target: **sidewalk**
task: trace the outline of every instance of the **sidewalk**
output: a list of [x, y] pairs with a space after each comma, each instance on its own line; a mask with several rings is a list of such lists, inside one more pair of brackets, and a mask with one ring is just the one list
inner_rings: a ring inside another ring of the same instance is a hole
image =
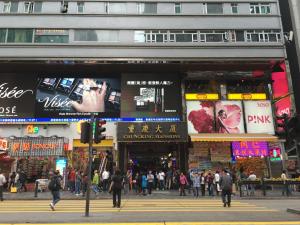
[[[187, 196], [179, 196], [179, 192], [175, 190], [169, 191], [153, 191], [152, 195], [145, 196], [131, 192], [127, 194], [122, 193], [123, 198], [135, 199], [136, 198], [141, 199], [139, 198], [152, 199], [165, 199], [176, 198], [193, 199], [194, 197], [192, 193], [187, 192]], [[39, 192], [38, 197], [34, 197], [34, 192], [28, 192], [14, 193], [4, 192], [4, 199], [7, 200], [44, 200], [52, 198], [51, 193], [47, 191], [48, 192]], [[232, 196], [235, 199], [255, 200], [264, 199], [300, 199], [300, 192], [297, 192], [290, 196], [289, 197], [283, 196], [278, 192], [268, 192], [266, 196], [262, 196], [261, 191], [257, 191], [255, 196], [251, 196], [240, 197], [238, 192]], [[82, 199], [86, 199], [82, 195], [78, 196], [67, 191], [61, 191], [61, 198], [64, 199], [75, 200]], [[101, 193], [97, 195], [91, 191], [91, 199], [111, 199], [112, 195], [108, 193]], [[209, 196], [201, 197], [201, 195], [199, 199], [203, 198], [208, 199], [217, 199], [221, 196], [212, 196], [214, 197]]]

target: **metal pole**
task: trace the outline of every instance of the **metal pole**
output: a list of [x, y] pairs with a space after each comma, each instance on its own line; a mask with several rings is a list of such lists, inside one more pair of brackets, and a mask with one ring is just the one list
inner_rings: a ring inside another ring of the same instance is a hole
[[88, 179], [87, 188], [86, 197], [86, 201], [85, 216], [88, 217], [89, 217], [89, 213], [90, 199], [91, 179], [92, 167], [92, 156], [93, 138], [93, 129], [94, 117], [94, 113], [92, 113], [91, 116], [90, 122], [89, 139], [89, 150], [88, 167], [88, 173], [87, 175]]

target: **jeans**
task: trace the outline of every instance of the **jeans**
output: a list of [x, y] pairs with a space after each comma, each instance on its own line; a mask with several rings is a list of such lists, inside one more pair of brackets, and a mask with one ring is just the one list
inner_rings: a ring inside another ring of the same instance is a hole
[[108, 191], [108, 179], [104, 179], [103, 182], [103, 190], [104, 192]]
[[254, 184], [250, 184], [250, 196], [254, 196], [255, 194], [255, 185]]
[[180, 196], [184, 195], [185, 196], [186, 195], [185, 190], [185, 184], [180, 184]]
[[288, 197], [291, 193], [290, 192], [289, 186], [288, 185], [284, 183], [282, 189], [282, 194], [284, 197], [285, 192]]
[[[120, 207], [121, 205], [121, 189], [113, 189], [113, 204], [114, 208], [116, 206]], [[116, 201], [116, 199], [118, 196], [118, 201]]]
[[209, 182], [208, 187], [209, 196], [214, 196], [213, 185], [214, 184], [210, 183]]
[[51, 192], [52, 194], [53, 199], [52, 204], [55, 205], [60, 201], [60, 192], [58, 191], [53, 191]]
[[75, 194], [80, 194], [80, 192], [81, 182], [79, 181], [80, 182], [76, 182], [75, 185]]
[[164, 184], [164, 180], [160, 180], [159, 183], [160, 181], [160, 190], [164, 190], [165, 188]]
[[202, 196], [205, 196], [205, 184], [201, 184], [201, 188]]
[[148, 192], [151, 196], [152, 192], [153, 182], [148, 182]]
[[0, 186], [0, 200], [3, 201], [3, 186]]
[[[231, 191], [229, 190], [222, 190], [222, 200], [225, 205], [226, 203], [229, 204], [231, 203]], [[227, 196], [227, 201], [226, 199]]]
[[195, 197], [199, 197], [199, 187], [194, 187], [194, 195]]
[[99, 191], [98, 185], [97, 184], [93, 184], [92, 186], [92, 190], [96, 193], [100, 192]]

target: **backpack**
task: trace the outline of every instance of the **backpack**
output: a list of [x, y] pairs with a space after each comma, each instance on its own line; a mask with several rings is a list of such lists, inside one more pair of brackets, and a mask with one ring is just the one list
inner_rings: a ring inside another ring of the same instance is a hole
[[51, 179], [48, 185], [48, 189], [51, 191], [55, 191], [59, 190], [60, 186], [59, 188], [58, 179], [55, 177], [51, 178]]

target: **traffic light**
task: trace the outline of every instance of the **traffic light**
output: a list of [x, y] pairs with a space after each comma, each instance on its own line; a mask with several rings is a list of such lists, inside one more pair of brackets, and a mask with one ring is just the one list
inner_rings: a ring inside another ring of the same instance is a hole
[[286, 114], [282, 114], [284, 115], [278, 116], [276, 117], [277, 123], [277, 130], [276, 134], [280, 136], [285, 138], [288, 142], [289, 141], [295, 137], [296, 129], [298, 120], [297, 117], [293, 116], [294, 117], [290, 117]]
[[81, 139], [80, 137], [81, 143], [87, 144], [85, 143], [89, 143], [89, 140], [90, 136], [89, 138], [90, 127], [90, 123], [88, 122], [82, 122], [80, 126], [81, 126]]
[[97, 144], [101, 142], [101, 141], [105, 139], [105, 135], [103, 135], [103, 131], [104, 132], [107, 130], [105, 129], [107, 128], [103, 127], [106, 123], [106, 121], [102, 120], [96, 119], [95, 125], [94, 138], [94, 142]]

